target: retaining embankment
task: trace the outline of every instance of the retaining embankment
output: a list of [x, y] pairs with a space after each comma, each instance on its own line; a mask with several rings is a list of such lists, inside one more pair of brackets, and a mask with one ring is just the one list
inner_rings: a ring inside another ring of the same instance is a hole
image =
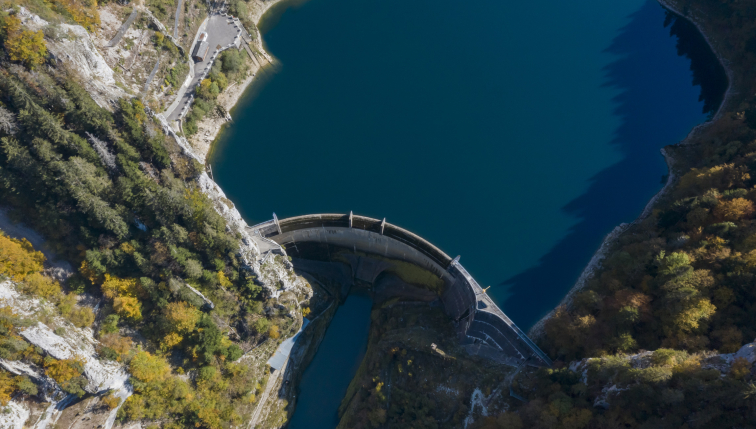
[[416, 265], [432, 273], [443, 281], [444, 289], [441, 298], [446, 314], [455, 322], [460, 340], [470, 353], [512, 365], [551, 366], [551, 360], [500, 310], [459, 262], [459, 258], [453, 259], [431, 243], [411, 232], [382, 220], [349, 214], [318, 214], [301, 216], [278, 220], [275, 216], [273, 220], [250, 227], [252, 234], [269, 239], [286, 248], [287, 254], [302, 257], [302, 249], [315, 245], [324, 250], [325, 264], [344, 261], [331, 261], [330, 248], [344, 249], [369, 255], [348, 258], [352, 271], [351, 279], [373, 282], [387, 265], [366, 261], [372, 255], [391, 260], [399, 260]]

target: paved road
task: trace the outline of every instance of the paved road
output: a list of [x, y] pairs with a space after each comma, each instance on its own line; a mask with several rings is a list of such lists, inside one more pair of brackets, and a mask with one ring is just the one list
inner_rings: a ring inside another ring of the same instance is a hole
[[[194, 65], [195, 76], [187, 87], [182, 86], [179, 92], [180, 101], [175, 109], [171, 112], [166, 112], [166, 116], [169, 122], [180, 119], [187, 112], [194, 93], [194, 89], [199, 82], [206, 77], [219, 50], [223, 49], [228, 45], [242, 40], [240, 34], [241, 30], [237, 25], [230, 17], [223, 15], [213, 15], [208, 20], [207, 24], [204, 29], [200, 28], [199, 32], [206, 31], [208, 34], [209, 51], [204, 61], [196, 63]], [[190, 55], [194, 48], [193, 45], [190, 50]], [[230, 49], [236, 49], [235, 46]]]

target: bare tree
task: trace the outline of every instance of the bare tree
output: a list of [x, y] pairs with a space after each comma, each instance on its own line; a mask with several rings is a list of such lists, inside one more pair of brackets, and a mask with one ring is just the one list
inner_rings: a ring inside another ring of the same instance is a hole
[[16, 124], [15, 116], [13, 113], [1, 106], [0, 107], [0, 130], [8, 134], [15, 134], [18, 128]]
[[116, 169], [115, 155], [109, 151], [105, 142], [99, 139], [87, 131], [87, 135], [91, 144], [100, 157], [102, 161], [106, 166], [112, 170]]

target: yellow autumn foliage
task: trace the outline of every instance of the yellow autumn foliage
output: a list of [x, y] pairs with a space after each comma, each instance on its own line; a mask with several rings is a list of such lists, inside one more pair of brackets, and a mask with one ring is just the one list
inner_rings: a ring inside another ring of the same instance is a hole
[[16, 381], [12, 374], [3, 370], [0, 370], [0, 405], [5, 406], [7, 405], [16, 389]]
[[57, 383], [61, 384], [81, 375], [84, 367], [83, 362], [80, 358], [58, 360], [50, 358], [46, 358], [45, 365], [46, 371], [46, 375], [54, 379]]
[[8, 276], [16, 280], [23, 281], [28, 275], [39, 272], [43, 269], [43, 265], [45, 258], [41, 252], [34, 250], [31, 244], [25, 239], [18, 240], [6, 236], [0, 233], [0, 274]]
[[27, 293], [45, 298], [57, 296], [61, 294], [61, 289], [60, 284], [56, 281], [39, 273], [33, 273], [28, 275], [21, 286], [23, 290]]
[[193, 331], [196, 325], [199, 322], [202, 312], [184, 301], [170, 303], [166, 306], [165, 315], [166, 319], [170, 325], [172, 330], [178, 333], [185, 333]]
[[122, 279], [105, 273], [105, 280], [102, 286], [102, 291], [105, 296], [112, 299], [121, 296], [131, 296], [133, 297], [142, 296], [144, 292], [141, 286], [136, 279]]
[[10, 15], [5, 18], [5, 31], [6, 33], [5, 48], [11, 60], [22, 62], [31, 69], [43, 63], [47, 55], [47, 48], [44, 39], [43, 31], [39, 30], [35, 32], [29, 30], [23, 29], [20, 19], [14, 15]]
[[131, 360], [129, 368], [132, 375], [139, 380], [144, 382], [163, 381], [167, 377], [170, 372], [170, 368], [165, 360], [158, 356], [151, 355], [149, 352], [141, 351], [135, 355], [133, 359]]
[[222, 287], [228, 287], [232, 286], [232, 283], [222, 271], [218, 271], [217, 273], [217, 277], [219, 282]]
[[700, 169], [694, 168], [682, 176], [679, 183], [677, 192], [684, 195], [702, 193], [712, 188], [721, 189], [727, 189], [737, 187], [743, 187], [750, 178], [750, 175], [746, 166], [731, 164], [723, 164], [712, 167]]
[[183, 337], [176, 333], [170, 333], [165, 336], [161, 345], [161, 349], [166, 350], [172, 348], [179, 344], [183, 339]]
[[142, 317], [141, 308], [141, 304], [136, 297], [126, 296], [118, 296], [113, 301], [113, 308], [119, 316], [130, 318], [134, 320], [140, 320]]
[[280, 336], [279, 327], [276, 325], [272, 325], [269, 329], [268, 334], [271, 339], [278, 339]]
[[69, 15], [76, 23], [84, 27], [92, 33], [100, 23], [100, 19], [96, 0], [51, 0], [51, 2], [57, 10], [65, 15]]
[[119, 406], [121, 402], [121, 399], [113, 394], [111, 393], [110, 393], [102, 397], [102, 403], [106, 405], [111, 411]]
[[83, 261], [80, 266], [79, 272], [93, 284], [97, 283], [99, 278], [100, 278], [99, 274], [90, 268], [87, 261]]

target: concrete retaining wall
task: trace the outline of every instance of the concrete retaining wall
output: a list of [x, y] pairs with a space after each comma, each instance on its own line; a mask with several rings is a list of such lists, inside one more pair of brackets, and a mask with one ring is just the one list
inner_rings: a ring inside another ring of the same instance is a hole
[[[468, 351], [488, 350], [482, 357], [492, 357], [491, 347], [510, 359], [496, 359], [501, 362], [525, 364], [540, 366], [551, 366], [551, 361], [490, 299], [474, 279], [457, 260], [453, 260], [430, 242], [404, 229], [381, 220], [349, 214], [316, 214], [269, 221], [250, 227], [253, 233], [268, 238], [289, 249], [297, 249], [297, 243], [301, 246], [314, 244], [328, 248], [332, 246], [408, 262], [428, 270], [443, 280], [445, 289], [441, 297], [446, 314], [456, 322], [460, 339], [466, 344], [484, 344], [490, 347], [468, 347]], [[380, 272], [371, 272], [372, 279]], [[352, 268], [356, 271], [362, 262]]]

